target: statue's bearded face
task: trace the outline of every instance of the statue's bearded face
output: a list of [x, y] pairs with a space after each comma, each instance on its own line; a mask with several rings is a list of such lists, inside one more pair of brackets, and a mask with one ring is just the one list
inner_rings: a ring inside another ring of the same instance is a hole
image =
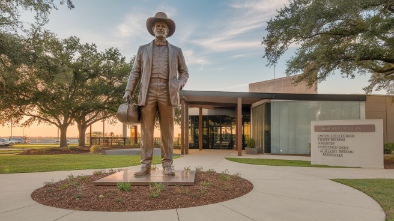
[[155, 36], [156, 37], [167, 37], [169, 29], [166, 23], [164, 22], [157, 22], [153, 25], [152, 30], [153, 28], [153, 32]]

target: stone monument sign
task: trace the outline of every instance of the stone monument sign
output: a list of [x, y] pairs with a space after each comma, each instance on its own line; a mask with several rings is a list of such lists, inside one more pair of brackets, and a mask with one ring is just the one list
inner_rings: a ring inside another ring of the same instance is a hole
[[311, 164], [317, 164], [335, 166], [357, 167], [372, 168], [384, 168], [383, 139], [383, 122], [380, 118], [371, 120], [342, 120], [320, 121], [311, 121]]

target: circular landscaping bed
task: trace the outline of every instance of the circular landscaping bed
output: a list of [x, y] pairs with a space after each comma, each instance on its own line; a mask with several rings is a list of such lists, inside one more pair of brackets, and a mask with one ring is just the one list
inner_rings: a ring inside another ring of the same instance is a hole
[[90, 176], [85, 175], [75, 176], [71, 175], [66, 179], [56, 182], [46, 182], [43, 187], [34, 191], [31, 196], [33, 200], [45, 205], [60, 208], [87, 211], [142, 211], [161, 210], [192, 207], [222, 202], [242, 196], [250, 192], [253, 188], [252, 183], [247, 180], [242, 178], [237, 174], [231, 175], [226, 172], [220, 173], [210, 170], [206, 171], [196, 170], [195, 184], [192, 186], [167, 186], [164, 184], [154, 183], [149, 186], [129, 186], [128, 183], [118, 183], [118, 186], [94, 186], [93, 181], [103, 178], [115, 172], [116, 171], [104, 172], [98, 171]]

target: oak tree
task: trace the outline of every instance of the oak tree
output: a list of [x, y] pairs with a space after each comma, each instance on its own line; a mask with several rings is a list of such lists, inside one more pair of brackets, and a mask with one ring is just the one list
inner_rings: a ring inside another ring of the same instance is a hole
[[370, 86], [364, 89], [370, 93], [373, 88], [380, 89], [386, 89], [392, 93], [392, 81], [394, 77], [394, 0], [291, 0], [289, 4], [278, 11], [278, 14], [267, 23], [267, 33], [262, 42], [266, 47], [264, 56], [268, 61], [269, 65], [275, 65], [278, 60], [291, 46], [296, 48], [295, 55], [287, 61], [286, 75], [302, 74], [297, 78], [296, 82], [305, 81], [311, 85], [315, 82], [323, 81], [338, 70], [344, 76], [353, 78], [358, 74], [371, 74]]

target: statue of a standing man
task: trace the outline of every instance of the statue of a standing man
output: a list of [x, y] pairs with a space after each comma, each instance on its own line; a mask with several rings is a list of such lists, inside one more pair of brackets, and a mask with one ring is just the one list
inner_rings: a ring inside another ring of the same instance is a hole
[[126, 99], [131, 96], [139, 83], [141, 84], [139, 89], [138, 102], [141, 112], [141, 169], [133, 175], [138, 176], [142, 176], [150, 174], [154, 145], [154, 133], [155, 117], [158, 113], [161, 135], [161, 152], [163, 171], [164, 175], [175, 175], [172, 165], [173, 161], [174, 118], [174, 107], [179, 106], [179, 91], [183, 88], [187, 81], [189, 76], [188, 71], [183, 54], [181, 49], [168, 43], [166, 39], [174, 34], [175, 30], [175, 24], [173, 20], [169, 19], [165, 13], [161, 12], [157, 12], [155, 16], [147, 19], [146, 24], [148, 32], [156, 38], [150, 43], [139, 47], [135, 60], [134, 65], [128, 80], [125, 93], [123, 98]]

